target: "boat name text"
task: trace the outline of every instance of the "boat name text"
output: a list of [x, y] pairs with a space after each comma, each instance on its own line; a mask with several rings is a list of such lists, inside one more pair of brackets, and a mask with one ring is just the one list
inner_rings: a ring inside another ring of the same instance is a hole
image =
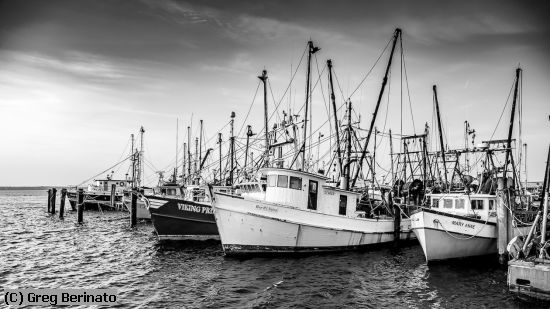
[[465, 223], [461, 221], [452, 221], [452, 224], [455, 225], [462, 227], [464, 227], [473, 229], [476, 227], [474, 226], [476, 225], [472, 224]]
[[272, 212], [277, 212], [277, 209], [272, 207], [267, 206], [255, 205], [255, 208], [259, 210], [262, 210]]
[[207, 207], [203, 206], [178, 203], [178, 209], [184, 211], [200, 213], [209, 214], [213, 214], [213, 211], [211, 207]]

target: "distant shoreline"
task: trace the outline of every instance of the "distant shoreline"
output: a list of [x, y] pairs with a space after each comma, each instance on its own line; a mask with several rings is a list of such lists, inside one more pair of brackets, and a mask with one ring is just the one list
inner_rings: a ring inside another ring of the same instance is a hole
[[0, 186], [0, 191], [15, 190], [47, 190], [53, 188], [63, 188], [63, 186]]

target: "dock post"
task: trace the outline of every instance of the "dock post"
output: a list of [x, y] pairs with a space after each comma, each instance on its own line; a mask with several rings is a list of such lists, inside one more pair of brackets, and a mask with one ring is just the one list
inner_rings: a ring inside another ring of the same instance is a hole
[[62, 219], [64, 218], [64, 214], [65, 202], [67, 193], [67, 189], [65, 188], [64, 187], [61, 191], [60, 204], [59, 214], [59, 218]]
[[137, 194], [136, 190], [133, 189], [131, 195], [131, 226], [132, 228], [136, 226], [137, 222]]
[[398, 241], [399, 243], [401, 231], [400, 227], [401, 221], [401, 211], [400, 207], [396, 204], [393, 203], [393, 201], [392, 192], [390, 191], [388, 195], [388, 202], [391, 210], [393, 207], [394, 217], [394, 241], [397, 245]]
[[83, 189], [78, 189], [77, 200], [77, 220], [80, 225], [83, 221], [83, 216], [84, 204], [83, 206], [84, 198], [84, 194]]
[[112, 184], [111, 187], [110, 200], [110, 204], [112, 209], [115, 209], [116, 204], [115, 206], [116, 188], [116, 184]]
[[48, 189], [47, 207], [47, 212], [50, 213], [51, 211], [51, 189]]
[[500, 176], [497, 180], [497, 201], [496, 205], [497, 221], [497, 242], [499, 258], [499, 262], [501, 265], [505, 265], [508, 257], [506, 249], [508, 242], [509, 213], [507, 208], [506, 201], [505, 179]]
[[52, 197], [51, 208], [51, 213], [54, 214], [55, 214], [56, 210], [55, 208], [56, 204], [56, 196], [57, 190], [56, 188], [52, 188], [51, 190], [52, 194], [51, 199]]

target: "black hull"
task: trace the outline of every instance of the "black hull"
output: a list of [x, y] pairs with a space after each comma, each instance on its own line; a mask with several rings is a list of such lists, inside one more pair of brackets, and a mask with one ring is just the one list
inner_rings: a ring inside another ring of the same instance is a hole
[[219, 239], [219, 235], [212, 208], [210, 204], [188, 201], [181, 198], [156, 196], [146, 196], [149, 204], [149, 210], [151, 214], [151, 220], [158, 236], [159, 240], [175, 240], [196, 239], [200, 240], [213, 239]]
[[[114, 209], [111, 205], [110, 194], [105, 194], [85, 191], [84, 194], [84, 203], [83, 201], [84, 210], [114, 210], [118, 206], [122, 205], [122, 195], [120, 194], [115, 195], [115, 205]], [[77, 192], [73, 191], [67, 191], [67, 197], [72, 209], [76, 211], [77, 201]]]

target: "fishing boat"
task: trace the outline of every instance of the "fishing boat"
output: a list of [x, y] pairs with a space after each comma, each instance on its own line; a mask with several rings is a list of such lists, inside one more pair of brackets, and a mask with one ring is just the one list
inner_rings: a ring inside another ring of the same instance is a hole
[[[122, 200], [124, 191], [130, 189], [132, 185], [132, 180], [116, 179], [112, 179], [112, 175], [107, 175], [107, 177], [99, 179], [95, 179], [93, 183], [89, 184], [83, 192], [84, 195], [83, 204], [85, 210], [95, 210], [118, 209], [122, 209]], [[71, 207], [76, 208], [78, 196], [78, 188], [76, 189], [69, 189], [67, 192], [67, 196], [69, 200]]]
[[[414, 237], [408, 218], [403, 218], [401, 210], [382, 214], [367, 213], [359, 208], [359, 201], [369, 191], [355, 186], [356, 181], [361, 171], [361, 165], [365, 158], [370, 137], [384, 90], [396, 44], [401, 33], [401, 29], [396, 29], [386, 73], [369, 132], [361, 152], [361, 159], [352, 158], [352, 145], [357, 133], [353, 132], [352, 109], [351, 101], [346, 102], [346, 126], [338, 121], [332, 77], [332, 62], [327, 61], [335, 128], [345, 127], [344, 143], [340, 143], [338, 129], [336, 133], [336, 158], [339, 181], [330, 180], [325, 174], [326, 169], [317, 167], [317, 172], [312, 172], [314, 165], [306, 154], [307, 143], [312, 138], [307, 136], [308, 110], [311, 97], [309, 91], [311, 87], [310, 74], [311, 56], [319, 50], [310, 40], [306, 48], [308, 52], [308, 62], [304, 124], [302, 128], [303, 137], [298, 144], [295, 134], [288, 140], [281, 139], [289, 135], [286, 127], [292, 127], [292, 133], [297, 131], [293, 118], [285, 119], [273, 126], [273, 131], [265, 134], [265, 153], [255, 181], [240, 183], [234, 193], [211, 192], [213, 207], [223, 249], [226, 255], [277, 253], [281, 254], [323, 252], [353, 250], [400, 240], [408, 240]], [[259, 78], [264, 82], [264, 128], [270, 128], [268, 122], [266, 84], [267, 75], [265, 69]], [[286, 145], [294, 145], [292, 159], [285, 168], [281, 147]], [[355, 172], [353, 178], [351, 165], [355, 163]], [[345, 144], [344, 150], [339, 149]], [[277, 158], [271, 159], [271, 154]], [[370, 191], [372, 197], [375, 191]]]
[[[261, 182], [246, 184], [247, 188], [240, 194], [213, 192], [214, 215], [217, 223], [224, 251], [226, 255], [242, 254], [337, 251], [358, 249], [366, 246], [391, 242], [395, 239], [394, 218], [366, 218], [364, 212], [356, 211], [360, 193], [326, 185], [327, 178], [323, 176], [301, 171], [279, 168], [264, 168], [259, 171], [267, 178], [267, 185], [264, 192]], [[412, 233], [409, 220], [403, 219], [400, 226], [399, 239], [410, 239]]]
[[[191, 142], [190, 131], [188, 126], [188, 144], [184, 144], [184, 151], [182, 179], [178, 179], [178, 169], [174, 168], [173, 172], [169, 180], [164, 181], [162, 173], [159, 174], [159, 183], [152, 194], [144, 194], [144, 200], [151, 215], [151, 219], [159, 240], [182, 240], [191, 239], [196, 240], [219, 239], [219, 235], [211, 205], [211, 199], [207, 192], [207, 187], [201, 179], [201, 172], [212, 149], [208, 149], [204, 155], [199, 149], [202, 149], [202, 121], [201, 119], [200, 147], [198, 137], [196, 143], [195, 155], [192, 155], [188, 146]], [[216, 187], [216, 190], [225, 191], [224, 187]], [[176, 166], [177, 168], [177, 150], [176, 152]]]
[[[452, 154], [458, 163], [461, 155], [483, 154], [477, 162], [483, 162], [484, 169], [477, 179], [473, 180], [471, 176], [463, 175], [455, 163], [450, 181], [447, 181], [447, 170], [443, 168], [446, 189], [439, 193], [426, 194], [427, 204], [411, 215], [412, 228], [422, 247], [427, 262], [433, 261], [480, 256], [499, 253], [504, 254], [497, 245], [499, 237], [499, 229], [506, 229], [505, 237], [527, 234], [532, 217], [531, 202], [530, 198], [520, 186], [520, 182], [516, 181], [516, 170], [512, 162], [512, 177], [507, 177], [507, 171], [512, 160], [512, 135], [515, 109], [521, 70], [517, 69], [516, 78], [508, 139], [502, 140], [484, 141], [480, 148], [449, 151], [445, 151], [442, 138], [439, 108], [435, 85], [434, 92], [438, 122], [440, 130], [441, 156], [445, 168], [445, 158]], [[503, 153], [505, 157], [503, 167], [497, 167], [494, 163], [500, 161], [495, 157], [497, 153]], [[460, 180], [458, 184], [454, 183], [455, 174], [459, 176]], [[506, 220], [513, 223], [510, 229]], [[458, 192], [457, 188], [461, 188], [462, 192]], [[505, 219], [510, 213], [510, 219]]]
[[184, 187], [179, 185], [175, 182], [168, 182], [156, 188], [155, 194], [151, 195], [145, 194], [144, 199], [151, 215], [151, 219], [159, 240], [207, 239], [219, 239], [217, 226], [214, 218], [209, 196], [206, 193], [205, 188], [198, 186], [190, 186]]

